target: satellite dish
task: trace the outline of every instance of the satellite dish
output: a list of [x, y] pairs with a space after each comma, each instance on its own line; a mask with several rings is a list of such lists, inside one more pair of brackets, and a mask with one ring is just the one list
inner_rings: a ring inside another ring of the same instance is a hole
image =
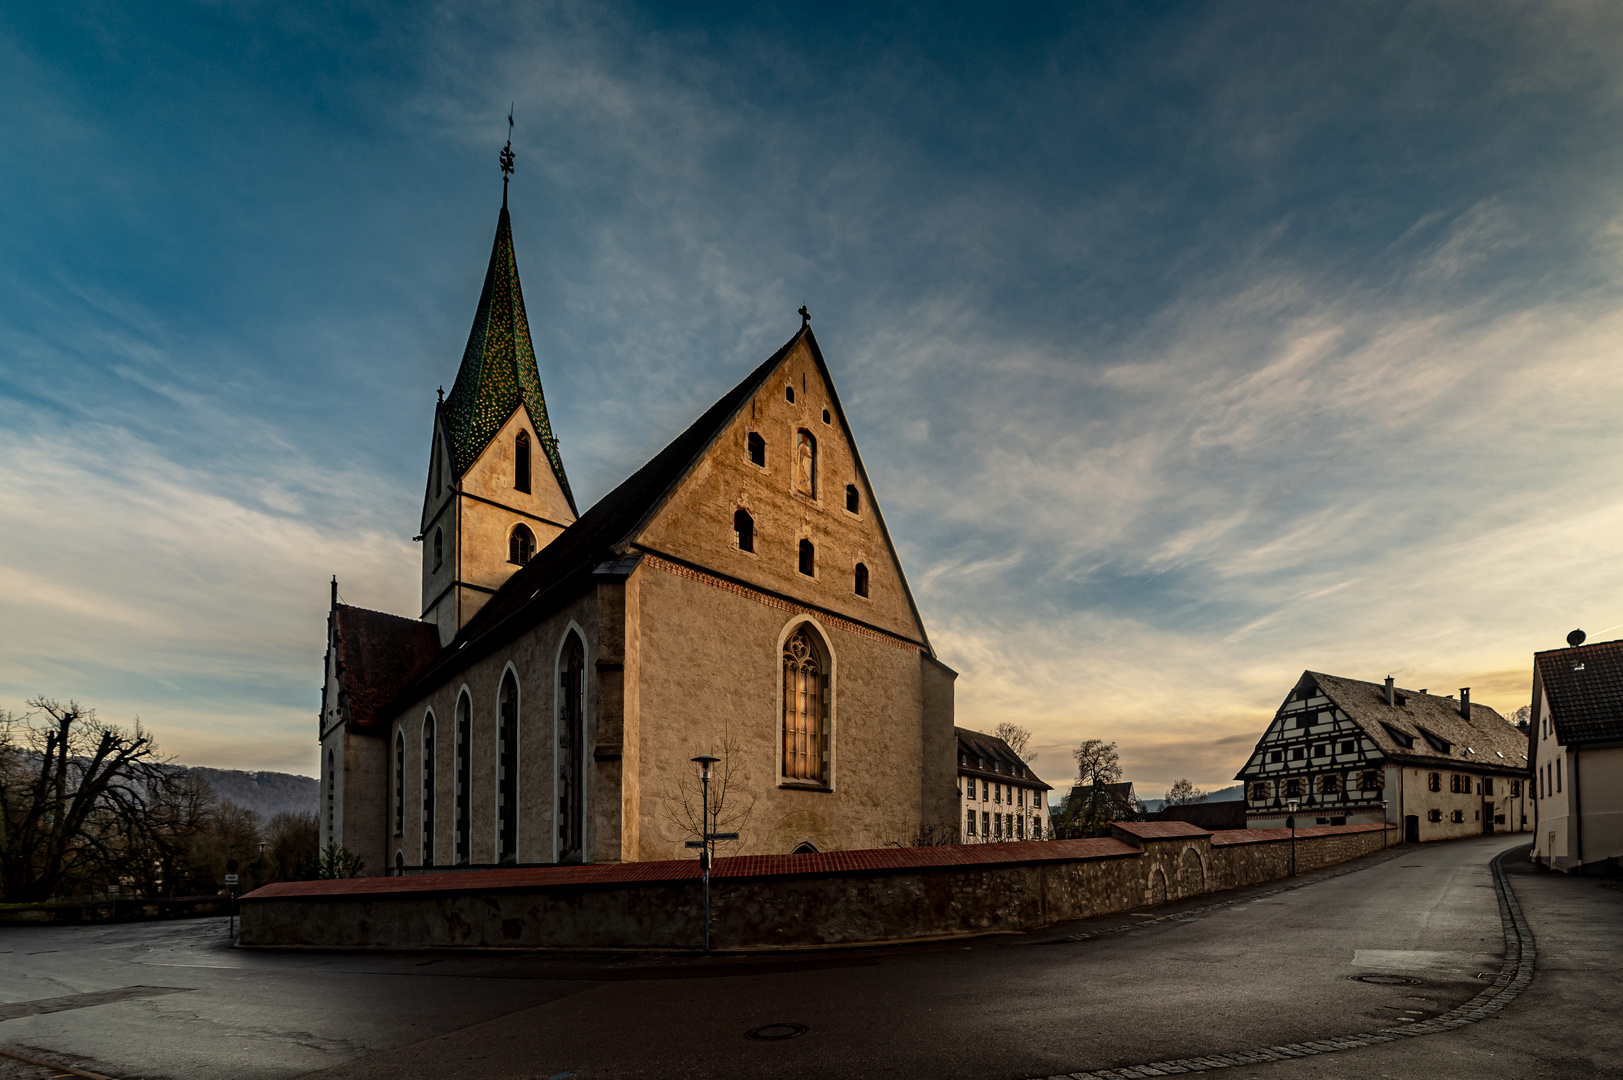
[[1580, 629], [1575, 629], [1567, 635], [1566, 640], [1570, 647], [1577, 647], [1583, 644], [1586, 638], [1586, 634]]

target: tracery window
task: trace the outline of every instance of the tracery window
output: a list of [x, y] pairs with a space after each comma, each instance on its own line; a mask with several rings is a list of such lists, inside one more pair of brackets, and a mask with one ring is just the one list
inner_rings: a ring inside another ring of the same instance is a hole
[[508, 670], [501, 684], [498, 724], [496, 816], [497, 820], [497, 863], [516, 860], [517, 795], [518, 777], [518, 688], [512, 672]]
[[581, 862], [584, 856], [584, 765], [583, 752], [585, 744], [585, 652], [580, 637], [571, 631], [559, 663], [559, 710], [556, 724], [558, 775], [558, 851], [560, 862]]
[[784, 646], [782, 657], [783, 681], [783, 749], [782, 772], [785, 780], [820, 783], [827, 783], [828, 745], [828, 724], [830, 689], [822, 651], [805, 626], [789, 637]]
[[394, 813], [394, 836], [399, 837], [403, 835], [404, 812], [404, 768], [405, 746], [403, 733], [397, 733], [395, 755], [394, 786], [395, 790]]
[[753, 539], [754, 531], [753, 519], [747, 510], [740, 508], [735, 511], [733, 524], [737, 548], [741, 551], [750, 552], [754, 551]]
[[531, 489], [531, 442], [527, 432], [519, 431], [515, 439], [514, 454], [515, 467], [514, 486], [516, 490], [528, 493]]
[[525, 524], [518, 524], [513, 529], [510, 535], [510, 546], [509, 561], [519, 565], [527, 564], [534, 555], [536, 548], [536, 541], [533, 533]]
[[869, 596], [869, 579], [868, 568], [862, 563], [858, 563], [855, 568], [854, 575], [854, 591], [857, 596], [864, 597]]
[[454, 858], [456, 863], [465, 865], [471, 862], [471, 700], [465, 692], [459, 697], [455, 716]]
[[815, 437], [802, 428], [797, 433], [795, 456], [795, 487], [798, 492], [814, 500], [817, 495], [817, 450]]
[[749, 432], [747, 439], [747, 444], [749, 459], [753, 464], [764, 468], [766, 464], [766, 444], [764, 439], [759, 433]]
[[433, 866], [433, 847], [435, 824], [435, 721], [430, 713], [425, 719], [423, 733], [422, 786], [422, 821], [421, 866]]
[[327, 756], [327, 837], [330, 842], [335, 842], [335, 775], [334, 752], [329, 749]]

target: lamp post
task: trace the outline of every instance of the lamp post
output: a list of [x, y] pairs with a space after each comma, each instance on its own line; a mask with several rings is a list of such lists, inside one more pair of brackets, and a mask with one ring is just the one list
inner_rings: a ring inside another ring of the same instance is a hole
[[1287, 807], [1290, 813], [1289, 821], [1291, 832], [1291, 863], [1290, 876], [1296, 876], [1296, 826], [1295, 817], [1299, 804], [1298, 800], [1292, 799], [1287, 802]]
[[708, 787], [711, 776], [711, 765], [721, 759], [711, 755], [701, 755], [690, 759], [701, 766], [702, 804], [701, 833], [701, 869], [703, 885], [703, 950], [708, 952], [710, 947], [710, 873], [713, 837], [708, 804]]

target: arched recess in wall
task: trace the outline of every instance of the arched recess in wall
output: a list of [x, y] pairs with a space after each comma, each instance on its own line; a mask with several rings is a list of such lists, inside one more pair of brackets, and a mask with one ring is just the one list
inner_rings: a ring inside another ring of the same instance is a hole
[[1200, 895], [1207, 891], [1207, 878], [1206, 869], [1198, 852], [1192, 847], [1184, 850], [1180, 858], [1179, 869], [1179, 891], [1181, 896]]
[[785, 629], [780, 646], [779, 767], [780, 783], [790, 786], [832, 788], [836, 679], [834, 659], [826, 634], [813, 620], [804, 618], [791, 622]]
[[1146, 903], [1152, 905], [1168, 902], [1168, 883], [1166, 874], [1158, 867], [1151, 871], [1146, 894]]
[[436, 731], [435, 718], [431, 710], [425, 716], [423, 723], [421, 772], [422, 794], [421, 820], [422, 824], [421, 866], [434, 866], [435, 801]]
[[463, 687], [459, 695], [455, 713], [454, 758], [454, 859], [457, 864], [464, 865], [471, 863], [471, 763], [472, 759], [471, 698], [467, 688]]
[[520, 693], [514, 669], [510, 665], [503, 675], [498, 700], [496, 786], [496, 860], [498, 864], [516, 861], [518, 814], [519, 723]]
[[555, 720], [556, 860], [567, 863], [584, 862], [585, 826], [586, 677], [584, 638], [572, 622], [562, 641], [557, 660], [558, 686]]

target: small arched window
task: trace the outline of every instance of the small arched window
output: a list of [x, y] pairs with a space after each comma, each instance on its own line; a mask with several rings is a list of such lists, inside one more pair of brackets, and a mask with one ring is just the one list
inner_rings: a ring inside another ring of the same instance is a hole
[[807, 576], [815, 576], [815, 549], [811, 541], [803, 538], [799, 543], [799, 559], [798, 568], [800, 573]]
[[443, 529], [436, 527], [433, 540], [433, 569], [437, 571], [443, 565]]
[[864, 597], [869, 596], [869, 575], [867, 567], [862, 563], [858, 563], [855, 568], [854, 575], [854, 591], [857, 596]]
[[509, 561], [519, 565], [527, 564], [534, 555], [536, 548], [536, 541], [533, 533], [526, 525], [520, 524], [515, 526], [510, 535], [510, 546]]
[[793, 849], [792, 854], [798, 855], [803, 854], [813, 854], [818, 853], [818, 849], [810, 841], [803, 841]]
[[855, 513], [859, 512], [860, 506], [860, 498], [858, 490], [854, 484], [846, 486], [846, 508], [850, 513]]
[[785, 391], [786, 395], [786, 401], [792, 404], [795, 400], [795, 394], [792, 385], [786, 385]]
[[531, 491], [531, 444], [529, 434], [523, 430], [516, 434], [514, 452], [515, 470], [514, 485], [515, 489], [527, 493]]
[[754, 529], [753, 519], [746, 509], [740, 508], [735, 511], [733, 524], [737, 548], [741, 551], [750, 552], [754, 551], [753, 541]]
[[750, 432], [747, 439], [747, 445], [749, 458], [754, 465], [764, 468], [766, 463], [766, 444], [764, 439], [759, 433]]
[[820, 783], [827, 783], [829, 697], [828, 672], [823, 652], [808, 626], [803, 626], [786, 640], [782, 657], [783, 679], [783, 745], [782, 772], [785, 780]]
[[817, 449], [815, 437], [809, 432], [803, 429], [797, 432], [795, 470], [795, 485], [798, 492], [811, 498], [816, 499], [817, 469]]
[[826, 408], [822, 410], [822, 420], [825, 425], [831, 424], [831, 412]]
[[398, 732], [395, 745], [394, 794], [394, 837], [403, 837], [404, 811], [404, 768], [405, 746], [403, 734]]

